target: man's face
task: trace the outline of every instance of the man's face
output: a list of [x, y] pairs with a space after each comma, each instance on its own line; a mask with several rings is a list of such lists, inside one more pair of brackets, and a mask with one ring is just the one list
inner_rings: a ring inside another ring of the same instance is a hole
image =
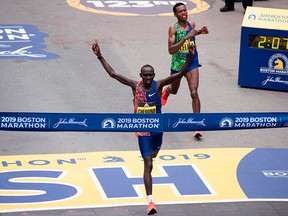
[[187, 19], [187, 10], [185, 5], [179, 5], [176, 9], [176, 13], [174, 13], [174, 16], [180, 21], [186, 21]]
[[143, 67], [141, 71], [140, 75], [142, 79], [143, 84], [146, 86], [150, 86], [155, 76], [154, 69], [151, 67]]

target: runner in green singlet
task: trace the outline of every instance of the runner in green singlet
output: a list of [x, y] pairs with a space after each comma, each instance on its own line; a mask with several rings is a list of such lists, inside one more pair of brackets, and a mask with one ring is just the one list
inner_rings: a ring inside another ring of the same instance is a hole
[[[176, 3], [173, 8], [174, 15], [177, 19], [177, 22], [173, 23], [169, 28], [168, 47], [169, 52], [172, 56], [171, 63], [171, 74], [177, 73], [182, 66], [185, 61], [188, 51], [188, 45], [191, 44], [195, 45], [195, 52], [192, 60], [190, 64], [187, 69], [185, 76], [187, 80], [188, 85], [190, 93], [192, 100], [192, 109], [194, 113], [200, 113], [200, 101], [198, 93], [199, 79], [199, 72], [198, 67], [202, 66], [200, 65], [198, 59], [198, 54], [196, 45], [195, 40], [195, 35], [205, 34], [209, 34], [207, 27], [205, 26], [198, 30], [195, 29], [195, 22], [187, 21], [188, 13], [185, 4], [181, 3]], [[165, 87], [162, 93], [161, 101], [163, 106], [165, 105], [170, 94], [177, 94], [178, 90], [180, 86], [180, 79], [174, 82], [170, 85]], [[202, 131], [194, 131], [194, 138], [202, 138]]]

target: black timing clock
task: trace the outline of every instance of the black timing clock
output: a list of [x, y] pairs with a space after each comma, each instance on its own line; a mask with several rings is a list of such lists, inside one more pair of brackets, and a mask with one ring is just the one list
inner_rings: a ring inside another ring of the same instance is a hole
[[238, 84], [241, 86], [275, 90], [288, 91], [288, 15], [288, 10], [267, 8], [252, 7], [248, 7], [244, 16], [241, 31], [240, 55], [239, 64], [239, 69]]

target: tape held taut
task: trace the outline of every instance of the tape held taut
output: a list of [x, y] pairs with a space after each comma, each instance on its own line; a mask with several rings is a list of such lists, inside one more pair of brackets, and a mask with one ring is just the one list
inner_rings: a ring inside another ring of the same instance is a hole
[[140, 114], [118, 113], [41, 113], [19, 112], [0, 112], [0, 130], [17, 131], [65, 131], [114, 132], [169, 132], [192, 131], [199, 130], [203, 131], [224, 130], [256, 129], [267, 128], [275, 128], [288, 127], [288, 112], [248, 113], [175, 113], [153, 114]]

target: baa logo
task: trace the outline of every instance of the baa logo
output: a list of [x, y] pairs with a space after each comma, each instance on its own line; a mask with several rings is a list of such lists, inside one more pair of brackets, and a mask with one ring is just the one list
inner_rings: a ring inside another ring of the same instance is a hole
[[114, 119], [110, 118], [106, 118], [108, 119], [104, 119], [102, 122], [102, 128], [107, 128], [108, 129], [115, 128], [116, 124]]
[[125, 162], [125, 160], [123, 158], [115, 156], [105, 156], [104, 158], [103, 156], [104, 162]]
[[273, 55], [270, 57], [268, 64], [269, 68], [270, 69], [283, 70], [288, 71], [288, 59], [285, 55], [280, 53], [277, 53]]
[[254, 14], [250, 14], [248, 17], [248, 20], [256, 20], [257, 18], [258, 17]]
[[234, 123], [232, 119], [228, 117], [224, 117], [226, 118], [221, 119], [219, 124], [220, 128], [232, 128]]

